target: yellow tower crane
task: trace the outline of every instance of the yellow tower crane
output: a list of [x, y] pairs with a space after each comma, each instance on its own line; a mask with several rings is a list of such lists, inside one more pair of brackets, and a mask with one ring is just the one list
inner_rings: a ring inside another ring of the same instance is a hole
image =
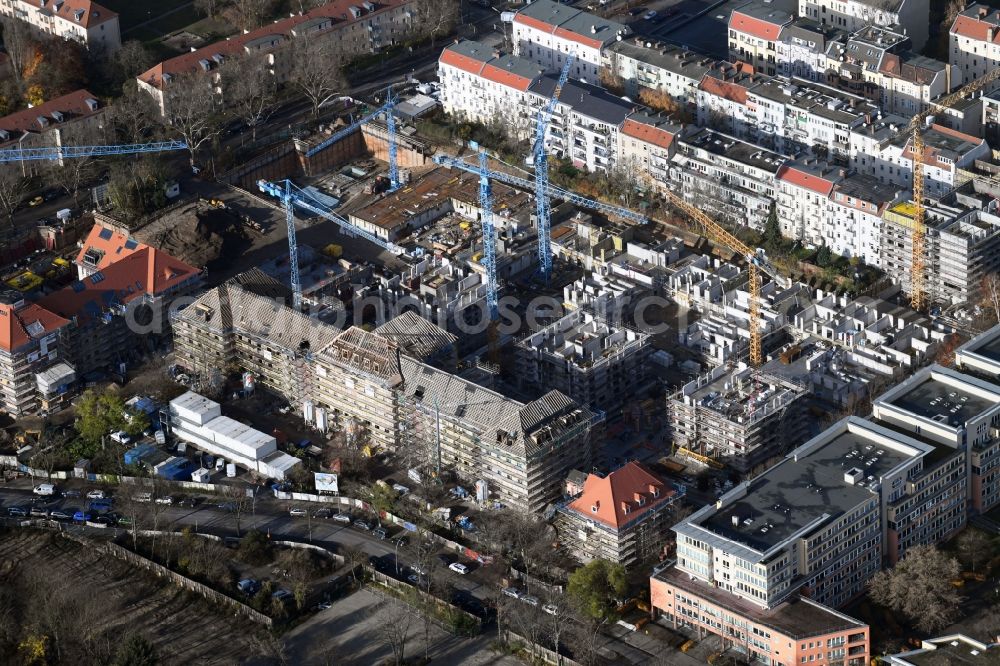
[[669, 190], [663, 190], [665, 197], [672, 205], [681, 210], [704, 227], [709, 237], [732, 250], [743, 255], [748, 264], [749, 299], [750, 365], [758, 369], [763, 363], [762, 329], [760, 311], [761, 273], [765, 273], [777, 282], [785, 285], [786, 282], [769, 263], [761, 251], [754, 251], [701, 210]]
[[925, 253], [926, 237], [926, 227], [924, 223], [924, 173], [922, 168], [924, 147], [922, 132], [925, 121], [939, 108], [947, 108], [971, 94], [977, 92], [1000, 77], [1000, 69], [994, 69], [985, 75], [963, 86], [959, 89], [933, 102], [931, 106], [914, 116], [906, 128], [902, 131], [902, 135], [912, 134], [911, 156], [912, 162], [912, 181], [914, 212], [911, 224], [911, 263], [910, 267], [911, 297], [911, 306], [914, 310], [923, 311], [927, 305]]

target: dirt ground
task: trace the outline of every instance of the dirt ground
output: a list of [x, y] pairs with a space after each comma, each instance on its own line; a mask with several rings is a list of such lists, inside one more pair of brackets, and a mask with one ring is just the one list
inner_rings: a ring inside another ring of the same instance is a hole
[[171, 211], [160, 219], [135, 232], [137, 239], [160, 249], [168, 254], [193, 266], [200, 267], [210, 265], [218, 261], [227, 245], [233, 243], [232, 236], [242, 237], [239, 219], [227, 211], [212, 208], [205, 202], [194, 201]]
[[124, 636], [131, 632], [139, 633], [155, 645], [162, 664], [239, 664], [265, 653], [269, 642], [264, 631], [245, 621], [219, 611], [200, 598], [116, 559], [103, 556], [94, 550], [57, 534], [25, 530], [6, 533], [0, 540], [0, 585], [13, 585], [41, 572], [75, 587], [74, 594], [100, 603], [100, 630], [108, 629], [111, 635]]

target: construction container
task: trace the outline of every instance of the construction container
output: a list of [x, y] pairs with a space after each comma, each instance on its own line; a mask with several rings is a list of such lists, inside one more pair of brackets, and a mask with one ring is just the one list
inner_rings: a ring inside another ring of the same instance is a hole
[[146, 443], [137, 446], [125, 452], [124, 457], [124, 461], [126, 465], [137, 465], [146, 457], [155, 452], [156, 448], [153, 444]]
[[211, 474], [210, 470], [203, 468], [199, 468], [191, 473], [191, 480], [198, 483], [209, 483], [210, 481]]

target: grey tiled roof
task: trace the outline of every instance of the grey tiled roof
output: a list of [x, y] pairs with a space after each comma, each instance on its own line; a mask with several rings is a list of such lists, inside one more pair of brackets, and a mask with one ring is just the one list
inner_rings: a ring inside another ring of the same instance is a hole
[[454, 344], [458, 338], [410, 310], [393, 318], [376, 328], [374, 332], [392, 340], [402, 352], [420, 360], [425, 360]]

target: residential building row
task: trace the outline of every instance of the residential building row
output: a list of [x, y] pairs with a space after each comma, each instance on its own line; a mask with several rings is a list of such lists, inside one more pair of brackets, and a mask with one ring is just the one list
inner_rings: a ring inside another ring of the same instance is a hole
[[[192, 76], [207, 76], [206, 95], [212, 90], [225, 96], [219, 70], [228, 61], [240, 59], [260, 59], [278, 83], [285, 83], [293, 72], [296, 45], [328, 43], [331, 51], [346, 62], [360, 55], [376, 53], [420, 32], [423, 18], [419, 0], [388, 0], [372, 1], [334, 0], [303, 13], [298, 13], [248, 32], [198, 48], [158, 63], [137, 77], [138, 87], [153, 96], [162, 112], [166, 111], [171, 95], [171, 83], [180, 78]], [[187, 89], [179, 94], [191, 94]]]

